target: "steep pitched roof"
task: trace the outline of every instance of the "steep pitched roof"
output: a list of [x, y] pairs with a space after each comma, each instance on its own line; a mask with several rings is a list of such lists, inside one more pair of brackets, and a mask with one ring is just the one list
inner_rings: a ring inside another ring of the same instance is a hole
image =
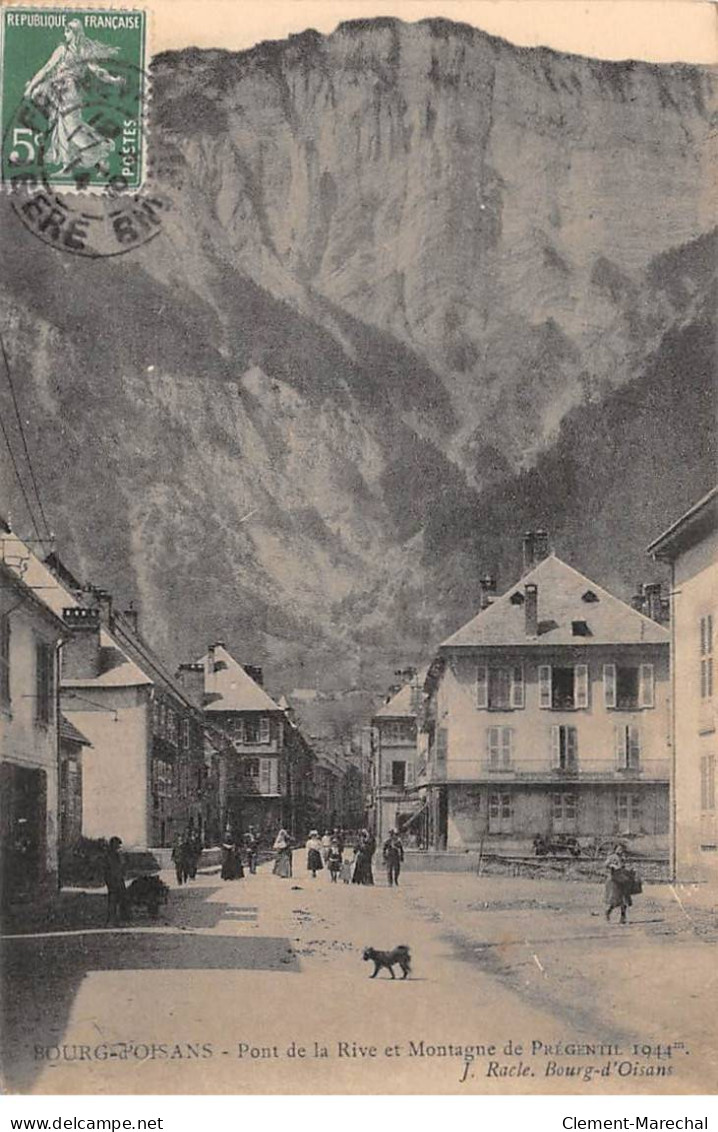
[[715, 486], [647, 547], [647, 553], [652, 554], [657, 559], [671, 562], [687, 549], [715, 530], [718, 525], [718, 486]]
[[31, 592], [33, 598], [62, 622], [62, 608], [79, 605], [76, 598], [62, 586], [45, 564], [30, 548], [27, 544], [8, 528], [0, 532], [0, 562], [16, 582]]
[[409, 682], [404, 685], [379, 709], [374, 714], [374, 719], [399, 718], [415, 718], [418, 714], [414, 698], [417, 690], [420, 698], [421, 693], [428, 671], [427, 666], [417, 672], [416, 685]]
[[[442, 643], [441, 648], [473, 646], [525, 646], [566, 645], [581, 647], [602, 644], [669, 644], [670, 636], [666, 629], [620, 600], [554, 555], [550, 555], [493, 603]], [[515, 594], [523, 597], [525, 584], [535, 584], [538, 590], [538, 634], [535, 638], [527, 637], [525, 630], [525, 610], [523, 602], [516, 601]], [[573, 621], [585, 622], [588, 628], [586, 635], [573, 635]], [[585, 599], [586, 594], [593, 594], [593, 598]]]
[[250, 711], [280, 711], [279, 706], [269, 696], [246, 672], [240, 663], [222, 646], [217, 645], [214, 650], [214, 670], [211, 672], [212, 664], [209, 652], [197, 662], [203, 664], [205, 669], [205, 693], [213, 698], [205, 706], [205, 712]]
[[89, 746], [93, 745], [63, 712], [60, 716], [60, 735], [61, 739], [78, 745]]

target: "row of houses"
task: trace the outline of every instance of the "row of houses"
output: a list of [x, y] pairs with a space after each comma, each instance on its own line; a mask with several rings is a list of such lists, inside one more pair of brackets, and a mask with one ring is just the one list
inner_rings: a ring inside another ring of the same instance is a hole
[[374, 822], [380, 838], [394, 826], [418, 847], [439, 850], [483, 849], [507, 853], [530, 852], [537, 837], [547, 844], [578, 839], [599, 851], [615, 837], [630, 839], [646, 855], [668, 855], [681, 876], [716, 876], [718, 853], [715, 794], [715, 709], [713, 677], [713, 619], [718, 579], [718, 491], [714, 489], [647, 549], [655, 558], [672, 565], [672, 584], [666, 596], [657, 582], [642, 586], [629, 606], [551, 553], [547, 532], [530, 532], [523, 537], [523, 576], [498, 597], [494, 578], [482, 579], [478, 614], [440, 644], [427, 668], [409, 672], [405, 684], [392, 692], [372, 720]]
[[238, 837], [251, 826], [270, 845], [281, 825], [300, 838], [310, 824], [342, 823], [356, 769], [338, 750], [317, 754], [303, 733], [286, 698], [273, 699], [264, 687], [262, 668], [240, 663], [218, 640], [201, 656], [171, 670], [143, 638], [136, 609], [116, 610], [108, 592], [79, 582], [54, 553], [44, 560], [3, 521], [0, 530], [0, 833], [3, 897], [6, 902], [56, 883], [62, 855], [81, 838], [121, 837], [127, 848], [163, 850], [189, 831], [205, 845], [218, 845], [227, 827]]

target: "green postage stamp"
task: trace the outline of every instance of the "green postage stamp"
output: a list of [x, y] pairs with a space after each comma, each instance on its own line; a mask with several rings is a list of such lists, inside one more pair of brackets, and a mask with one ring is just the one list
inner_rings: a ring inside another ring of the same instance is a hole
[[136, 10], [59, 7], [3, 7], [0, 29], [2, 152], [2, 183], [38, 183], [46, 186], [85, 189], [110, 186], [132, 190], [139, 189], [143, 182], [146, 82], [145, 65], [146, 13]]

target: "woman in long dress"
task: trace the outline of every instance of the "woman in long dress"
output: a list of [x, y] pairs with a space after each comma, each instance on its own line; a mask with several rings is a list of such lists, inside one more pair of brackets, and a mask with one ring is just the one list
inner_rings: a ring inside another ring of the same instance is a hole
[[624, 925], [627, 921], [627, 908], [632, 905], [631, 890], [635, 874], [628, 868], [625, 848], [619, 843], [604, 864], [607, 874], [605, 888], [605, 896], [606, 904], [605, 915], [608, 922], [614, 908], [620, 908], [620, 922]]
[[373, 886], [374, 882], [372, 868], [372, 859], [376, 849], [376, 841], [367, 829], [362, 832], [352, 879], [352, 883], [364, 885]]
[[244, 875], [241, 859], [235, 839], [230, 831], [226, 831], [222, 845], [222, 853], [221, 880], [228, 880], [241, 879]]
[[82, 87], [88, 71], [108, 85], [119, 86], [124, 84], [124, 78], [112, 75], [99, 64], [100, 60], [110, 59], [119, 53], [121, 47], [104, 44], [87, 36], [80, 19], [72, 19], [64, 29], [65, 41], [56, 48], [47, 62], [25, 86], [25, 96], [40, 105], [49, 119], [50, 129], [44, 152], [44, 163], [62, 166], [61, 172], [99, 168], [101, 172], [109, 172], [107, 159], [116, 147], [114, 141], [106, 137], [83, 119], [83, 104], [87, 99]]
[[284, 828], [280, 829], [273, 845], [275, 853], [275, 862], [273, 868], [274, 875], [284, 878], [291, 878], [292, 874], [292, 857], [291, 840], [287, 831]]
[[312, 830], [306, 843], [307, 855], [307, 870], [312, 872], [312, 877], [316, 878], [317, 871], [323, 869], [322, 847], [323, 849], [322, 841], [319, 836], [318, 831]]

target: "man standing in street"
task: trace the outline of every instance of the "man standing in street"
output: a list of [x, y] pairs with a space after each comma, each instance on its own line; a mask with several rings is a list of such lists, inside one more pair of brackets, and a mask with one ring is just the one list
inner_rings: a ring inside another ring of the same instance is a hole
[[115, 836], [110, 838], [104, 861], [104, 878], [108, 893], [107, 912], [107, 924], [114, 924], [126, 921], [128, 917], [128, 905], [124, 875], [124, 864], [120, 850], [123, 841]]
[[383, 849], [383, 857], [386, 864], [388, 883], [390, 887], [397, 885], [402, 863], [404, 858], [404, 852], [402, 843], [396, 831], [392, 829], [387, 840], [384, 844]]

